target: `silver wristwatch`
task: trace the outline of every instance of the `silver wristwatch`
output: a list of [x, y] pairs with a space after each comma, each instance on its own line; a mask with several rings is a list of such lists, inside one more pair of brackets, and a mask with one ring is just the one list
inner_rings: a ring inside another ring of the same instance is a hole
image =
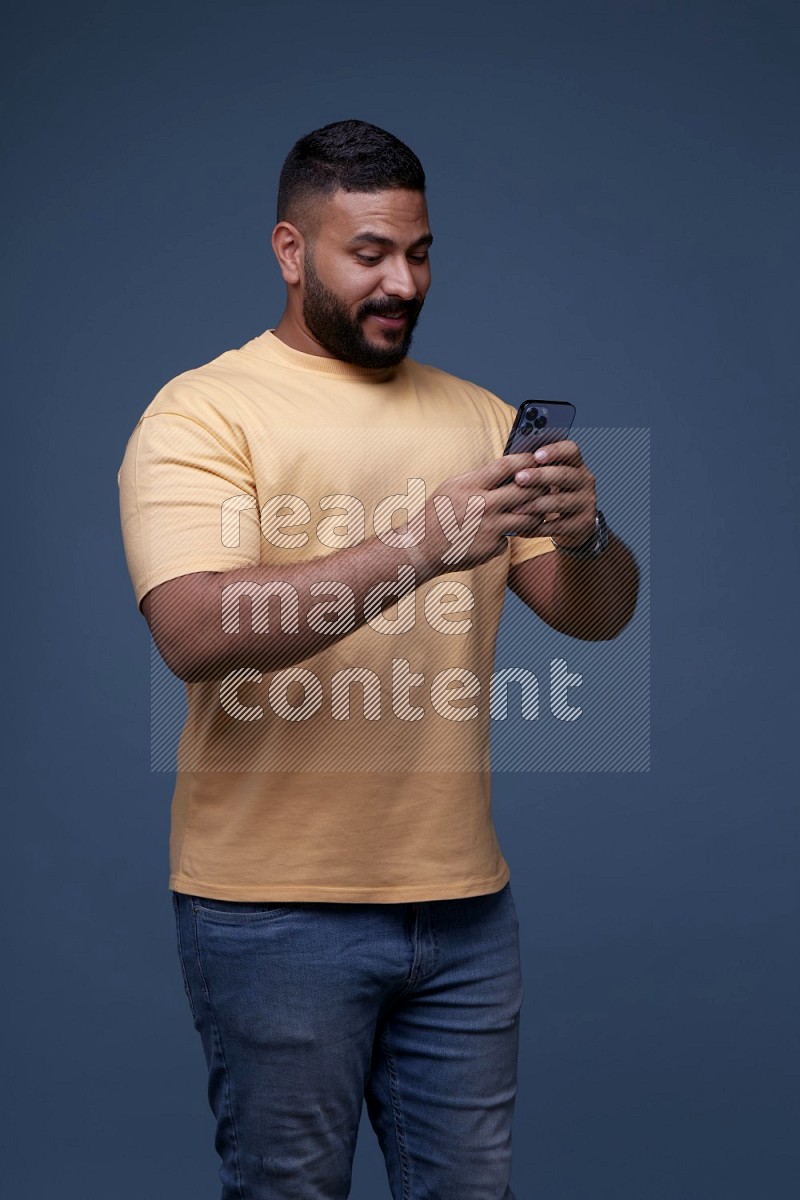
[[583, 560], [598, 558], [606, 549], [609, 541], [609, 532], [607, 524], [601, 511], [597, 509], [595, 519], [595, 528], [589, 539], [579, 546], [575, 547], [568, 547], [560, 545], [551, 538], [556, 550], [564, 554]]

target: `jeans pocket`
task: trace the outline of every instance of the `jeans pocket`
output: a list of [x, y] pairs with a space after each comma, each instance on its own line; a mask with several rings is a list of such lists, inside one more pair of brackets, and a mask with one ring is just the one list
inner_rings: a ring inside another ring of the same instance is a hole
[[255, 902], [245, 901], [232, 901], [192, 895], [191, 900], [195, 914], [205, 921], [220, 924], [254, 923], [276, 919], [292, 912], [296, 907], [293, 903], [264, 901]]

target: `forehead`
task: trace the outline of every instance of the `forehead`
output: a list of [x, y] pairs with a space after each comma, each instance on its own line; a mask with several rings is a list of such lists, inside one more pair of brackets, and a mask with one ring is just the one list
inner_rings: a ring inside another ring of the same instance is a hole
[[400, 243], [405, 242], [411, 243], [430, 233], [424, 193], [402, 189], [389, 189], [373, 193], [337, 191], [323, 203], [320, 213], [319, 234], [347, 241], [367, 231]]

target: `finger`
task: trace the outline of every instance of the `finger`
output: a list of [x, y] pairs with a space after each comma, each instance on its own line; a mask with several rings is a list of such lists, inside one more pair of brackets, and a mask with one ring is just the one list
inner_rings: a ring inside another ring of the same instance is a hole
[[510, 455], [505, 455], [479, 469], [477, 476], [481, 487], [488, 489], [497, 487], [509, 478], [513, 478], [516, 472], [526, 468], [536, 468], [536, 459], [532, 453], [518, 453]]
[[505, 485], [492, 490], [491, 501], [492, 507], [500, 510], [511, 511], [531, 501], [549, 494], [549, 489], [535, 482], [525, 486], [520, 486], [512, 480]]
[[579, 490], [583, 485], [588, 485], [590, 481], [584, 466], [578, 467], [562, 464], [548, 466], [542, 465], [532, 468], [526, 468], [516, 474], [515, 481], [522, 486], [526, 486], [530, 483], [544, 485], [549, 489], [573, 491]]
[[533, 514], [504, 513], [499, 524], [501, 528], [501, 535], [509, 536], [539, 536], [544, 523], [541, 515]]
[[513, 507], [510, 511], [517, 512], [522, 511], [532, 514], [539, 514], [543, 519], [554, 514], [558, 516], [570, 516], [594, 510], [594, 505], [589, 497], [581, 493], [559, 492], [557, 498], [548, 492]]
[[580, 450], [575, 442], [570, 440], [564, 440], [557, 442], [551, 443], [536, 450], [533, 454], [538, 464], [560, 463], [576, 467], [584, 465]]
[[[516, 514], [537, 514], [542, 517], [544, 517], [543, 506], [536, 503], [543, 498], [538, 495], [532, 498], [528, 497], [522, 502], [508, 507], [505, 511]], [[552, 498], [548, 496], [548, 501], [552, 506]]]
[[531, 483], [521, 487], [513, 477], [495, 487], [486, 490], [486, 503], [489, 511], [508, 511], [534, 498], [546, 495], [549, 490], [536, 479], [536, 472], [532, 471], [533, 478]]

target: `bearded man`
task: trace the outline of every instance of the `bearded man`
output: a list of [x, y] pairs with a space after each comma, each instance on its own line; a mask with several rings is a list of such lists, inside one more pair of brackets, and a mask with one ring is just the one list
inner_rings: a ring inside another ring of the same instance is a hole
[[276, 327], [167, 383], [146, 411], [129, 442], [120, 475], [123, 534], [136, 597], [166, 664], [187, 684], [188, 712], [179, 750], [170, 842], [170, 880], [185, 989], [206, 1057], [224, 1200], [345, 1200], [364, 1099], [379, 1140], [395, 1200], [509, 1200], [521, 989], [517, 912], [491, 815], [488, 746], [490, 673], [506, 585], [553, 628], [585, 640], [615, 638], [634, 612], [638, 576], [632, 557], [597, 513], [594, 478], [574, 441], [560, 440], [532, 454], [502, 455], [515, 410], [485, 389], [409, 358], [412, 335], [431, 283], [431, 235], [420, 160], [394, 136], [363, 121], [340, 121], [306, 135], [292, 149], [281, 172], [273, 247], [286, 287], [286, 308]]

